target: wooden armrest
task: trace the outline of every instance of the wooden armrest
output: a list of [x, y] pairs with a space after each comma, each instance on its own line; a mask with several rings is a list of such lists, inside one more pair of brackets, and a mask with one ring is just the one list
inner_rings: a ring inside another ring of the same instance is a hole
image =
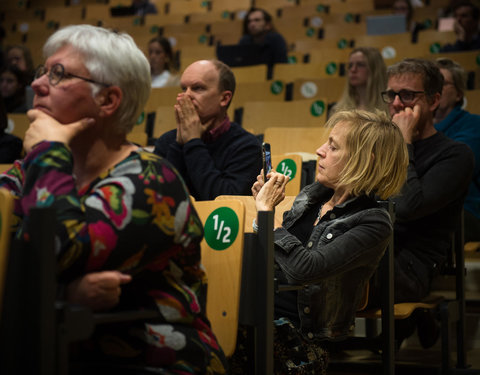
[[480, 242], [466, 242], [464, 246], [464, 250], [467, 252], [471, 252], [478, 251], [480, 250]]
[[[429, 295], [423, 300], [419, 302], [410, 302], [400, 303], [394, 304], [394, 319], [406, 319], [412, 314], [414, 310], [421, 308], [426, 309], [432, 309], [436, 307], [440, 303], [444, 300], [443, 296]], [[359, 317], [375, 319], [377, 318], [381, 318], [381, 309], [367, 309], [369, 310], [358, 311], [356, 315]]]

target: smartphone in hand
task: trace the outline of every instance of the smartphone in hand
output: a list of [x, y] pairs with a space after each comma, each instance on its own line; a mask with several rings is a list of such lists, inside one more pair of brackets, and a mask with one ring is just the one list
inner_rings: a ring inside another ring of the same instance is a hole
[[262, 145], [262, 158], [263, 164], [264, 182], [266, 182], [268, 173], [270, 173], [271, 169], [272, 169], [271, 154], [270, 144], [264, 142]]

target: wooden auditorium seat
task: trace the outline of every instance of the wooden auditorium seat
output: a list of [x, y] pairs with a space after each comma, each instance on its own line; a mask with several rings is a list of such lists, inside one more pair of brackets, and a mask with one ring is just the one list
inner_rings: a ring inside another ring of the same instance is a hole
[[11, 132], [11, 134], [16, 136], [22, 139], [23, 141], [25, 134], [25, 133], [28, 128], [30, 124], [30, 122], [26, 114], [8, 114], [8, 118], [13, 124], [13, 128]]
[[319, 126], [315, 127], [304, 127], [290, 128], [272, 127], [265, 129], [264, 136], [264, 141], [270, 143], [273, 153], [283, 153], [281, 154], [296, 153], [305, 154], [305, 158], [316, 160], [315, 151], [327, 141], [331, 130], [331, 128]]
[[5, 278], [8, 260], [8, 255], [10, 248], [10, 239], [12, 235], [11, 228], [13, 221], [13, 216], [14, 196], [7, 190], [0, 187], [0, 316], [1, 316], [3, 301], [3, 294], [5, 283]]
[[343, 93], [346, 83], [346, 77], [330, 77], [326, 78], [304, 78], [293, 80], [293, 100], [310, 99], [320, 99], [325, 98], [328, 104], [333, 103], [338, 101]]
[[246, 102], [243, 106], [242, 126], [253, 129], [255, 134], [263, 134], [268, 127], [280, 127], [294, 130], [298, 127], [303, 127], [320, 128], [324, 125], [326, 118], [327, 104], [325, 100], [319, 99], [309, 100], [300, 100], [283, 102], [273, 101], [266, 101]]
[[237, 84], [245, 82], [261, 82], [267, 80], [267, 65], [252, 65], [254, 66], [236, 67], [231, 68], [235, 76]]
[[289, 177], [289, 181], [286, 186], [285, 191], [286, 196], [296, 196], [300, 192], [302, 179], [302, 158], [300, 154], [287, 154], [272, 154], [272, 169]]
[[296, 79], [301, 78], [321, 78], [338, 76], [340, 71], [340, 62], [330, 60], [318, 63], [308, 63], [286, 64], [275, 64], [273, 71], [273, 80], [283, 80], [287, 82], [292, 82]]
[[237, 84], [232, 101], [228, 109], [229, 117], [233, 120], [235, 110], [243, 107], [245, 103], [253, 101], [279, 101], [277, 102], [285, 101], [286, 97], [286, 83], [282, 81], [262, 81], [260, 82], [242, 82]]
[[204, 226], [204, 238], [201, 244], [202, 263], [205, 268], [208, 281], [207, 304], [207, 316], [210, 321], [213, 330], [226, 356], [231, 356], [235, 349], [238, 326], [241, 284], [242, 280], [242, 268], [244, 241], [244, 225], [245, 207], [241, 201], [234, 199], [229, 200], [207, 201], [198, 201], [192, 202]]

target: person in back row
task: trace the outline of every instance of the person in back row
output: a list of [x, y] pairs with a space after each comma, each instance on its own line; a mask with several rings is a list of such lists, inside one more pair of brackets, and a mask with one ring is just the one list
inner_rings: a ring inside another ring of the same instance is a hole
[[8, 126], [8, 121], [7, 112], [2, 98], [0, 98], [0, 164], [8, 164], [13, 162], [21, 157], [22, 149], [23, 147], [22, 140], [16, 136], [6, 133], [6, 130]]
[[480, 35], [479, 31], [480, 9], [469, 0], [457, 2], [453, 7], [453, 16], [455, 19], [454, 30], [458, 40], [453, 44], [447, 44], [441, 48], [441, 52], [455, 52], [472, 50], [476, 50], [480, 49]]
[[[409, 162], [407, 180], [399, 196], [394, 198], [396, 205], [396, 217], [394, 234], [395, 246], [394, 294], [396, 303], [418, 301], [428, 295], [432, 278], [438, 274], [444, 264], [451, 245], [451, 238], [459, 219], [472, 174], [474, 161], [473, 154], [469, 147], [463, 143], [452, 141], [434, 128], [434, 113], [438, 109], [443, 87], [444, 78], [434, 62], [421, 59], [406, 59], [387, 68], [388, 82], [387, 90], [382, 93], [382, 98], [388, 105], [391, 118], [401, 129], [409, 154]], [[426, 348], [434, 343], [434, 336], [421, 331], [428, 325], [419, 325], [419, 339]], [[412, 331], [405, 328], [401, 331], [406, 337], [413, 332], [415, 326], [411, 325]]]
[[386, 104], [381, 99], [381, 92], [386, 86], [387, 79], [386, 76], [386, 67], [383, 58], [378, 49], [371, 47], [357, 47], [350, 53], [349, 58], [346, 85], [342, 96], [332, 109], [331, 112], [343, 110], [362, 109], [371, 111], [380, 110], [388, 113]]
[[171, 45], [168, 39], [158, 35], [150, 40], [148, 46], [148, 57], [150, 65], [152, 81], [151, 84], [152, 88], [179, 86], [179, 82], [180, 80], [174, 69], [174, 58]]
[[[466, 89], [466, 73], [462, 66], [455, 62], [447, 58], [440, 58], [435, 61], [444, 78], [442, 94], [437, 111], [435, 113], [435, 128], [439, 131], [443, 132], [446, 136], [457, 141], [466, 143], [472, 150], [475, 156], [475, 167], [473, 176], [465, 202], [464, 207], [464, 213], [465, 241], [480, 241], [480, 115], [472, 114], [462, 108], [464, 101], [464, 93]], [[473, 106], [476, 103], [469, 103]]]
[[235, 78], [230, 68], [222, 62], [215, 60], [201, 60], [193, 63], [185, 69], [181, 77], [181, 87], [183, 92], [177, 95], [177, 103], [174, 107], [176, 115], [177, 129], [165, 133], [156, 141], [154, 152], [170, 161], [174, 165], [185, 180], [191, 195], [197, 200], [210, 200], [220, 195], [248, 195], [252, 184], [262, 167], [261, 146], [256, 137], [246, 131], [239, 125], [230, 121], [227, 115], [227, 109], [232, 99], [235, 89]]
[[276, 31], [273, 25], [272, 17], [268, 12], [263, 9], [257, 8], [251, 8], [246, 14], [243, 25], [243, 35], [238, 43], [241, 45], [255, 44], [261, 48], [261, 57], [263, 62], [270, 65], [277, 63], [288, 63], [287, 49], [287, 45], [283, 36]]

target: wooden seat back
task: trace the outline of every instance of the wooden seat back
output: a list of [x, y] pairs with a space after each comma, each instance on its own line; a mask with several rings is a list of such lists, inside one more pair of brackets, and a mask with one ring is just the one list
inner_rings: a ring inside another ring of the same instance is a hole
[[315, 151], [328, 140], [331, 129], [321, 126], [315, 127], [300, 127], [292, 128], [270, 127], [264, 130], [264, 141], [270, 143], [272, 149], [276, 154], [279, 153], [285, 154], [290, 153], [298, 153], [311, 155], [311, 158], [316, 159], [315, 155]]
[[242, 270], [245, 206], [240, 200], [231, 199], [219, 201], [197, 201], [193, 202], [196, 210], [204, 226], [204, 238], [201, 245], [202, 251], [202, 263], [206, 270], [208, 281], [207, 306], [207, 316], [211, 322], [212, 328], [226, 356], [231, 356], [235, 350], [237, 333], [241, 283], [242, 279]]
[[0, 187], [0, 316], [2, 311], [2, 304], [6, 270], [11, 236], [11, 228], [13, 220], [13, 214], [14, 196], [7, 190]]
[[285, 175], [289, 177], [289, 181], [286, 186], [285, 190], [285, 194], [289, 196], [296, 196], [300, 192], [302, 177], [301, 179], [302, 165], [302, 157], [298, 154], [272, 154], [272, 168], [276, 171]]
[[[255, 134], [264, 134], [269, 127], [280, 127], [294, 131], [300, 127], [322, 128], [326, 121], [327, 105], [326, 100], [320, 99], [309, 99], [307, 100], [301, 100], [282, 102], [273, 101], [253, 102], [246, 102], [243, 107], [242, 126], [253, 129]], [[283, 149], [277, 151], [284, 153]]]

